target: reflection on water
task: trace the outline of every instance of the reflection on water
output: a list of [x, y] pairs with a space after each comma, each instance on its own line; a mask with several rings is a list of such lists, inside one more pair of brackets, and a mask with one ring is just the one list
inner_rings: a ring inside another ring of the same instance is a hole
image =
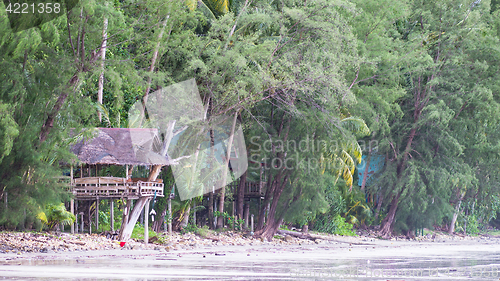
[[494, 253], [482, 252], [468, 252], [465, 258], [456, 256], [438, 257], [378, 257], [374, 259], [360, 258], [343, 259], [338, 256], [322, 256], [315, 259], [300, 259], [300, 253], [273, 253], [260, 252], [251, 256], [244, 253], [229, 253], [221, 257], [213, 255], [192, 254], [181, 256], [172, 253], [162, 254], [151, 254], [144, 256], [110, 256], [98, 258], [80, 257], [63, 260], [46, 260], [36, 259], [19, 261], [9, 260], [0, 263], [0, 279], [7, 280], [207, 280], [290, 280], [294, 279], [311, 280], [500, 280], [500, 256]]

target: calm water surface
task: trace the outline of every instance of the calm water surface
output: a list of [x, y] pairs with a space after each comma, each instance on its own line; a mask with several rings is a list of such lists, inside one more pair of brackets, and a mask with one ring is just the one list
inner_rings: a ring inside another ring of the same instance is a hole
[[364, 258], [344, 254], [340, 251], [320, 249], [316, 251], [286, 250], [280, 249], [254, 252], [250, 251], [228, 252], [217, 255], [213, 252], [203, 252], [186, 254], [149, 252], [142, 255], [129, 255], [117, 253], [103, 257], [87, 256], [83, 253], [79, 256], [72, 256], [66, 260], [34, 257], [30, 259], [22, 260], [13, 259], [0, 262], [0, 279], [7, 280], [298, 280], [452, 280], [500, 280], [500, 253], [496, 253], [495, 248], [490, 251], [469, 251], [461, 255], [454, 253], [433, 254], [409, 253], [400, 257], [392, 257], [385, 252], [380, 255], [360, 255]]

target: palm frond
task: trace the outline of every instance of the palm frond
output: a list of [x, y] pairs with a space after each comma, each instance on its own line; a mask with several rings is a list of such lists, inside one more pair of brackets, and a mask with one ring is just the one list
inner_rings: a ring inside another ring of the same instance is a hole
[[343, 127], [351, 132], [356, 135], [359, 135], [366, 136], [370, 134], [370, 131], [364, 120], [354, 117], [346, 117], [348, 118], [343, 118], [340, 122], [342, 126]]
[[187, 7], [188, 7], [190, 11], [194, 11], [197, 8], [198, 0], [186, 0], [185, 3]]

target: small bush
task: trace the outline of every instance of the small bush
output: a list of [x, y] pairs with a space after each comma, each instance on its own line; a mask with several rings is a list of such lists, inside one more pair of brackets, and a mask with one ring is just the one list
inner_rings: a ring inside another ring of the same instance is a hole
[[195, 225], [193, 224], [189, 224], [181, 230], [181, 232], [182, 234], [192, 232], [197, 232], [195, 231], [199, 228]]
[[213, 233], [213, 231], [209, 229], [210, 228], [206, 225], [202, 227], [199, 227], [195, 225], [191, 224], [190, 224], [183, 229], [181, 231], [182, 234], [189, 233], [193, 233], [201, 237], [205, 238], [209, 236]]
[[48, 204], [45, 209], [45, 211], [37, 214], [37, 218], [50, 230], [53, 230], [58, 224], [69, 225], [75, 222], [76, 218], [72, 213], [67, 211], [63, 202], [58, 205], [52, 204]]
[[[131, 237], [133, 239], [140, 240], [144, 240], [144, 226], [137, 223], [134, 227]], [[161, 240], [158, 234], [152, 230], [150, 228], [149, 231], [149, 238], [156, 237], [159, 239], [157, 240]]]
[[353, 230], [353, 225], [345, 221], [345, 219], [338, 214], [331, 218], [328, 216], [323, 216], [319, 218], [315, 223], [315, 228], [317, 231], [348, 236], [357, 236]]
[[205, 238], [211, 235], [211, 231], [207, 225], [204, 226], [200, 228], [197, 228], [194, 232], [201, 237]]
[[[470, 234], [475, 235], [479, 233], [479, 223], [475, 215], [471, 215], [466, 217], [467, 223], [466, 230], [467, 234]], [[465, 226], [464, 227], [465, 229]]]
[[284, 230], [290, 230], [288, 226], [289, 225], [283, 224], [281, 225], [280, 225], [279, 229]]

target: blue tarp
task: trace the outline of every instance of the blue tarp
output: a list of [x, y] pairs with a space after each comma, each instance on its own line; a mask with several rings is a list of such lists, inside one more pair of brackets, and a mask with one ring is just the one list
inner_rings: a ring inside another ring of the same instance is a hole
[[[373, 153], [370, 160], [370, 164], [368, 168], [368, 173], [366, 182], [366, 186], [369, 186], [373, 180], [372, 176], [376, 173], [380, 172], [383, 168], [384, 167], [385, 157], [381, 155]], [[357, 166], [358, 176], [358, 185], [361, 186], [362, 184], [364, 172], [366, 167], [367, 157], [368, 156], [364, 155], [363, 154], [361, 163]]]

